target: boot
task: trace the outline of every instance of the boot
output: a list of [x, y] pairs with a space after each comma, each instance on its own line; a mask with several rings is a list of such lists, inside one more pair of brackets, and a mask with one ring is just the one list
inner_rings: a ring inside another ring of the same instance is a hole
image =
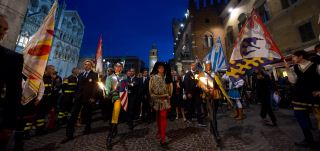
[[107, 137], [107, 143], [106, 141], [107, 149], [112, 149], [112, 140], [117, 134], [117, 124], [111, 124], [110, 132], [109, 133]]
[[242, 108], [237, 110], [239, 110], [239, 115], [236, 119], [236, 120], [240, 120], [245, 119], [245, 116]]
[[235, 118], [239, 117], [239, 109], [234, 109], [233, 112], [234, 110], [234, 114], [233, 118]]

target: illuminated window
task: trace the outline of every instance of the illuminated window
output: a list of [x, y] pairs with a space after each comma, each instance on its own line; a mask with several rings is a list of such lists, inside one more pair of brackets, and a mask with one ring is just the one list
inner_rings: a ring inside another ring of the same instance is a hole
[[17, 45], [24, 48], [25, 46], [26, 48], [26, 46], [29, 41], [29, 37], [26, 35], [20, 35], [18, 39], [18, 41]]

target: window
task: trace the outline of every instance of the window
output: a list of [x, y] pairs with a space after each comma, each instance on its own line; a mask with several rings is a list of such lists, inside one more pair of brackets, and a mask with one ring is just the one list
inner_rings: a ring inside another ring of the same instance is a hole
[[302, 42], [305, 42], [315, 39], [315, 35], [313, 30], [311, 22], [307, 22], [309, 23], [306, 23], [298, 27], [298, 28]]
[[204, 47], [209, 47], [208, 44], [208, 36], [206, 34], [204, 37]]
[[234, 35], [232, 26], [229, 26], [227, 29], [227, 42], [226, 40], [228, 48], [231, 50], [233, 46], [234, 42], [235, 38], [234, 40]]
[[243, 13], [239, 15], [238, 19], [239, 23], [238, 24], [238, 29], [240, 33], [241, 29], [244, 25], [247, 19], [247, 15]]
[[213, 37], [214, 36], [210, 35], [207, 40], [208, 40], [208, 47], [213, 47], [214, 43], [213, 41]]
[[268, 21], [270, 18], [267, 5], [265, 1], [261, 6], [257, 8], [257, 11], [262, 19], [262, 20], [264, 23]]
[[28, 34], [24, 34], [20, 35], [20, 37], [18, 39], [18, 44], [17, 42], [18, 46], [24, 47], [22, 48], [25, 48], [30, 39], [29, 38], [27, 35]]

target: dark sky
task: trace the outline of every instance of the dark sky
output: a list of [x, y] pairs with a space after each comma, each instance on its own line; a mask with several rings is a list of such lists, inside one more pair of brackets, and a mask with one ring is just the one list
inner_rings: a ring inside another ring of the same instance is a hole
[[153, 43], [156, 43], [159, 51], [159, 60], [165, 61], [169, 59], [173, 58], [173, 51], [172, 28], [171, 24], [174, 17], [183, 18], [187, 8], [188, 2], [187, 0], [89, 0], [66, 0], [67, 5], [67, 9], [76, 9], [81, 17], [83, 22], [85, 25], [85, 32], [81, 50], [81, 56], [94, 56], [97, 46], [100, 34], [103, 34], [103, 56], [115, 56], [132, 55], [137, 56], [143, 60], [148, 66], [148, 59], [149, 51]]

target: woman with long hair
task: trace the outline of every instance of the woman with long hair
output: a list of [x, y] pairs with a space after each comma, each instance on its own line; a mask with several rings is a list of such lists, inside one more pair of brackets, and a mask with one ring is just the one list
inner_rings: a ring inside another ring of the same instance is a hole
[[171, 73], [169, 64], [166, 64], [162, 62], [156, 62], [151, 73], [151, 75], [149, 85], [149, 90], [151, 98], [153, 108], [156, 112], [156, 118], [158, 129], [157, 136], [160, 140], [160, 145], [163, 147], [167, 146], [166, 140], [165, 139], [166, 135], [167, 121], [167, 114], [169, 109], [171, 108], [170, 103], [170, 99], [172, 95], [172, 89], [173, 89]]

